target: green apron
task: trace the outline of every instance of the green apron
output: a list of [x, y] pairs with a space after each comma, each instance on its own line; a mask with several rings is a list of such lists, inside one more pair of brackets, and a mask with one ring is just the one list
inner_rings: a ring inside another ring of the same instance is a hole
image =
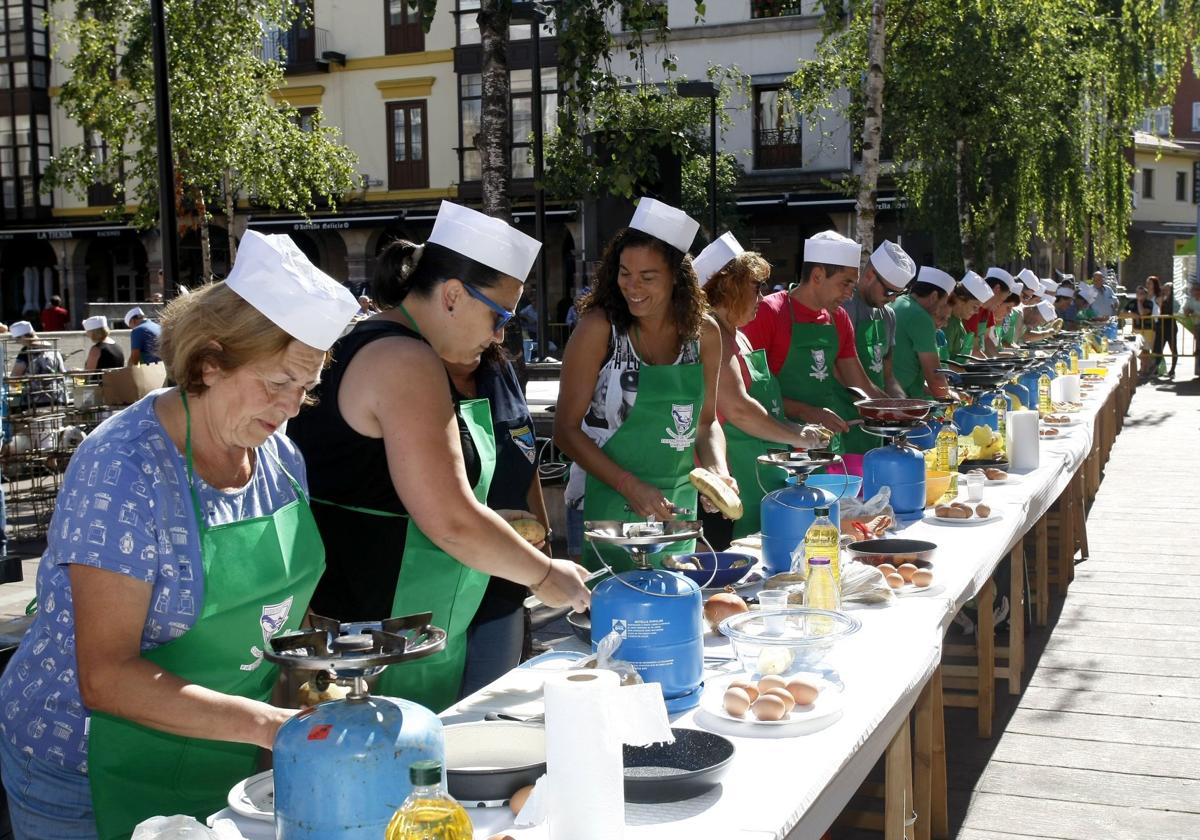
[[[186, 463], [193, 506], [200, 534], [205, 587], [203, 609], [195, 624], [179, 638], [142, 653], [142, 657], [189, 682], [227, 694], [268, 702], [276, 679], [276, 668], [261, 657], [271, 635], [298, 628], [324, 567], [324, 548], [308, 503], [297, 481], [285, 472], [298, 498], [269, 515], [211, 527], [205, 526], [193, 476], [190, 417], [187, 413]], [[175, 736], [99, 712], [91, 713], [88, 754], [89, 778], [98, 833], [101, 840], [129, 837], [136, 823], [155, 815], [188, 814], [202, 821], [225, 805], [229, 788], [255, 771], [258, 748], [254, 745]]]
[[936, 334], [937, 342], [937, 351], [939, 359], [943, 364], [949, 361], [949, 343], [944, 330], [939, 329]]
[[[466, 631], [477, 611], [491, 576], [459, 562], [436, 546], [410, 518], [391, 613], [396, 616], [425, 612], [433, 612], [432, 624], [446, 631], [447, 639], [444, 651], [417, 661], [387, 668], [379, 677], [373, 692], [383, 696], [403, 697], [437, 712], [446, 709], [458, 700], [466, 654]], [[495, 466], [496, 449], [489, 400], [483, 398], [459, 402], [458, 410], [467, 427], [481, 462], [479, 478], [473, 488], [476, 500], [486, 503]], [[373, 511], [364, 511], [381, 515], [396, 515]]]
[[947, 341], [948, 358], [953, 359], [971, 354], [974, 343], [974, 334], [968, 333], [961, 319], [951, 314], [944, 331]]
[[[655, 487], [678, 509], [688, 511], [682, 518], [699, 520], [697, 494], [688, 477], [695, 465], [694, 447], [705, 391], [703, 368], [701, 364], [646, 365], [640, 367], [637, 395], [632, 410], [614, 434], [601, 448], [605, 455], [622, 468]], [[617, 490], [588, 474], [585, 481], [584, 520], [640, 521], [641, 517], [629, 510], [627, 501]], [[594, 549], [599, 551], [608, 565], [619, 571], [633, 568], [628, 554], [617, 547], [588, 543], [584, 548], [581, 563], [592, 570], [600, 568]], [[695, 543], [691, 542], [671, 544], [665, 552], [650, 557], [657, 566], [665, 555], [695, 551]]]
[[[777, 376], [783, 397], [820, 408], [836, 409], [840, 392], [845, 391], [832, 372], [839, 349], [839, 337], [835, 324], [796, 323], [794, 302], [789, 295], [788, 303], [791, 320], [791, 334], [788, 354]], [[839, 453], [844, 452], [841, 434], [833, 436], [830, 448]]]
[[[734, 522], [732, 534], [735, 539], [760, 531], [761, 501], [765, 493], [785, 487], [787, 472], [773, 467], [762, 467], [757, 464], [757, 458], [773, 450], [787, 450], [785, 445], [766, 441], [748, 434], [732, 423], [724, 422], [723, 426], [726, 442], [726, 457], [730, 472], [737, 482], [744, 509], [742, 518]], [[776, 419], [785, 420], [779, 384], [769, 370], [765, 350], [742, 350], [741, 355], [749, 375], [750, 383], [747, 389], [749, 396], [757, 401]]]
[[966, 352], [970, 353], [972, 348], [978, 348], [978, 352], [982, 355], [986, 352], [986, 342], [985, 338], [988, 330], [988, 313], [982, 312], [974, 333], [973, 339]]
[[[884, 388], [884, 357], [886, 353], [886, 329], [882, 317], [864, 323], [864, 329], [856, 331], [856, 342], [859, 358], [870, 381], [880, 388]], [[841, 435], [842, 449], [845, 454], [864, 454], [880, 445], [879, 438], [868, 434], [858, 425]], [[834, 410], [844, 420], [851, 421], [860, 419], [860, 414], [853, 404], [858, 398], [840, 385], [835, 389], [836, 399]]]

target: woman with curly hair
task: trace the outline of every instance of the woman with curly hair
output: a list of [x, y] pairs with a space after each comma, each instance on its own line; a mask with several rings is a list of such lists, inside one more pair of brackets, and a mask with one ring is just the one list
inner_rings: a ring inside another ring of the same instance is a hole
[[785, 447], [818, 448], [828, 443], [830, 435], [819, 426], [803, 426], [787, 419], [778, 382], [769, 370], [764, 350], [754, 350], [739, 329], [753, 318], [762, 295], [762, 285], [770, 279], [771, 266], [758, 252], [744, 251], [731, 233], [726, 233], [706, 247], [694, 261], [697, 276], [722, 335], [723, 380], [717, 394], [717, 410], [726, 439], [726, 457], [732, 476], [737, 482], [744, 509], [743, 517], [730, 525], [713, 517], [705, 517], [706, 535], [715, 546], [723, 547], [728, 541], [760, 530], [760, 502], [765, 493], [785, 486], [786, 474], [781, 470], [759, 468], [756, 457]]
[[[721, 364], [721, 337], [716, 322], [705, 313], [706, 306], [687, 252], [699, 225], [681, 211], [650, 198], [642, 198], [629, 225], [611, 240], [594, 278], [592, 291], [581, 303], [581, 316], [564, 355], [554, 430], [556, 444], [574, 461], [566, 495], [569, 520], [569, 555], [582, 555], [582, 525], [585, 520], [615, 520], [696, 518], [697, 494], [687, 478], [696, 462], [726, 477], [724, 436], [715, 418], [718, 374]], [[628, 559], [617, 551], [608, 562], [628, 567]]]

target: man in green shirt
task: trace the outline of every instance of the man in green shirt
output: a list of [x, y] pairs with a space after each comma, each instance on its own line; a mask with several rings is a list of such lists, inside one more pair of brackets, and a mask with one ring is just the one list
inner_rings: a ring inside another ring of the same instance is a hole
[[891, 305], [896, 317], [896, 336], [893, 354], [893, 373], [904, 392], [910, 398], [954, 396], [945, 379], [937, 371], [940, 366], [936, 336], [935, 313], [944, 305], [957, 284], [947, 272], [928, 266], [922, 266], [910, 291]]

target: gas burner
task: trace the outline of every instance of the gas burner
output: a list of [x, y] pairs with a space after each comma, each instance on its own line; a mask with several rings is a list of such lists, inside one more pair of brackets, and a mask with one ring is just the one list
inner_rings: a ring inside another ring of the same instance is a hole
[[777, 467], [801, 479], [818, 470], [834, 464], [838, 459], [837, 455], [828, 449], [811, 449], [803, 452], [786, 451], [774, 452], [758, 456], [756, 460], [759, 465]]
[[373, 622], [340, 622], [314, 614], [310, 616], [311, 629], [283, 633], [270, 639], [270, 647], [263, 653], [266, 659], [286, 667], [331, 671], [338, 679], [371, 676], [391, 664], [416, 660], [441, 651], [445, 647], [446, 635], [444, 630], [431, 625], [432, 614], [428, 612]]
[[666, 521], [627, 522], [616, 520], [599, 520], [584, 522], [584, 537], [591, 542], [617, 546], [628, 553], [636, 566], [648, 567], [647, 556], [661, 552], [671, 544], [702, 538], [702, 527], [699, 521]]

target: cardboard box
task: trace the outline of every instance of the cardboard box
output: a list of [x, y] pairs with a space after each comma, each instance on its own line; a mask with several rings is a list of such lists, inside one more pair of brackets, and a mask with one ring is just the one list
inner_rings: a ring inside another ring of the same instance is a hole
[[166, 381], [166, 369], [163, 363], [159, 362], [148, 365], [136, 365], [105, 371], [102, 380], [103, 401], [109, 405], [129, 405], [156, 389], [163, 387]]

